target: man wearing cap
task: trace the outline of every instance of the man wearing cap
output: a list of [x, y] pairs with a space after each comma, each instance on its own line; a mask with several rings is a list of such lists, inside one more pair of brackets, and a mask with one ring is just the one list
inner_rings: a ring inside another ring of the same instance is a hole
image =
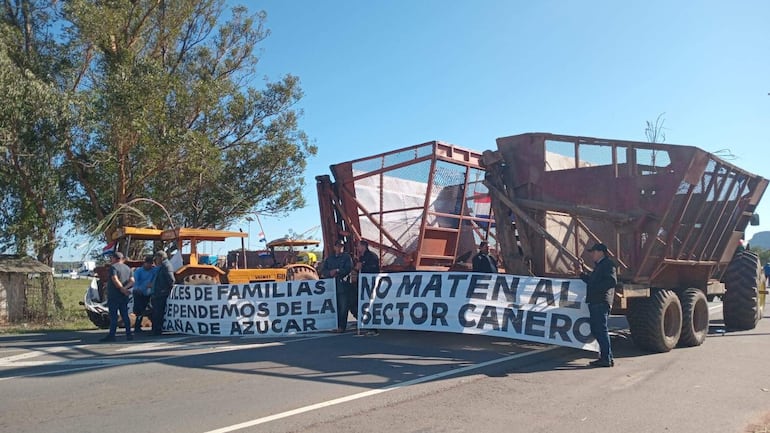
[[601, 367], [613, 367], [614, 363], [608, 329], [608, 320], [613, 300], [615, 287], [617, 283], [617, 277], [614, 263], [607, 256], [608, 250], [605, 244], [597, 243], [588, 249], [595, 264], [593, 272], [581, 273], [580, 277], [587, 285], [586, 303], [588, 304], [590, 316], [589, 320], [592, 333], [600, 347], [599, 359], [591, 362], [590, 366]]
[[489, 247], [487, 241], [482, 241], [479, 245], [479, 252], [474, 256], [472, 260], [473, 272], [486, 273], [496, 273], [498, 272], [496, 259], [489, 255]]
[[350, 285], [346, 280], [351, 271], [353, 266], [352, 259], [350, 255], [344, 252], [344, 243], [341, 239], [334, 242], [334, 254], [324, 260], [320, 273], [322, 278], [334, 278], [336, 283], [337, 322], [339, 326], [331, 332], [342, 332], [346, 331], [348, 311], [348, 291], [351, 290]]
[[141, 326], [144, 313], [148, 305], [149, 305], [153, 281], [157, 272], [158, 268], [154, 266], [153, 255], [146, 255], [142, 266], [134, 269], [134, 277], [133, 296], [134, 298], [133, 311], [135, 315], [135, 321], [134, 332], [138, 334], [142, 332]]
[[168, 296], [169, 296], [173, 287], [175, 280], [173, 269], [165, 251], [160, 250], [155, 253], [154, 258], [155, 263], [158, 269], [153, 284], [153, 291], [151, 300], [152, 306], [152, 334], [157, 336], [162, 334], [163, 324]]
[[128, 310], [129, 297], [134, 280], [131, 270], [124, 262], [124, 255], [120, 252], [115, 252], [110, 255], [111, 264], [109, 270], [109, 277], [107, 283], [107, 300], [110, 322], [109, 331], [108, 335], [99, 340], [103, 342], [111, 342], [115, 341], [118, 321], [118, 314], [119, 312], [125, 325], [127, 340], [132, 340], [133, 338]]

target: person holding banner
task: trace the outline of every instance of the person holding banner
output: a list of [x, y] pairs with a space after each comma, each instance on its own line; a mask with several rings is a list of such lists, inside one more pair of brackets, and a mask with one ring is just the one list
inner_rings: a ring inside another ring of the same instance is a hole
[[[354, 268], [360, 273], [364, 273], [375, 274], [380, 272], [380, 265], [378, 256], [370, 250], [368, 241], [361, 239], [358, 244], [357, 252], [359, 256]], [[349, 304], [349, 308], [354, 317], [357, 319], [358, 293], [357, 287], [350, 291], [354, 294], [349, 298], [353, 301]], [[379, 331], [376, 329], [370, 329], [367, 333], [367, 335], [374, 336], [379, 335]]]
[[589, 320], [591, 333], [595, 338], [600, 348], [600, 358], [589, 363], [593, 367], [613, 367], [614, 363], [608, 329], [608, 320], [614, 296], [614, 291], [617, 281], [615, 265], [607, 256], [608, 250], [605, 244], [597, 243], [588, 249], [595, 263], [594, 270], [590, 272], [582, 272], [579, 277], [587, 284], [586, 302], [589, 308]]
[[472, 260], [473, 272], [482, 273], [497, 273], [498, 271], [496, 259], [489, 254], [489, 247], [487, 241], [482, 241], [479, 245], [479, 252], [474, 256]]
[[325, 259], [320, 274], [322, 278], [334, 278], [336, 285], [336, 293], [337, 317], [338, 327], [331, 332], [338, 333], [345, 332], [347, 326], [348, 306], [348, 292], [352, 289], [347, 279], [352, 270], [353, 266], [352, 259], [350, 255], [344, 252], [344, 243], [341, 239], [334, 242], [334, 255]]

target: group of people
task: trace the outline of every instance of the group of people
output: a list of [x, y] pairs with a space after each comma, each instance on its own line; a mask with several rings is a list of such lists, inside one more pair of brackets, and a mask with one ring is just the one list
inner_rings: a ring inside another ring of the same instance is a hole
[[[115, 341], [119, 313], [125, 325], [127, 341], [133, 340], [134, 334], [142, 332], [142, 321], [148, 306], [152, 305], [151, 323], [152, 335], [161, 335], [167, 300], [175, 281], [173, 269], [167, 255], [164, 251], [159, 251], [152, 255], [146, 256], [142, 265], [133, 271], [125, 262], [125, 256], [120, 252], [114, 252], [110, 254], [110, 264], [107, 283], [107, 300], [110, 322], [109, 333], [99, 341], [106, 342]], [[136, 317], [133, 332], [128, 311], [128, 304], [132, 294], [134, 298], [133, 311]]]
[[[152, 335], [161, 335], [167, 300], [175, 281], [173, 269], [165, 251], [158, 251], [152, 256], [146, 256], [143, 265], [132, 272], [126, 264], [124, 255], [119, 252], [112, 253], [107, 286], [108, 305], [110, 320], [109, 334], [100, 341], [115, 341], [119, 313], [126, 325], [126, 339], [132, 341], [134, 333], [140, 333], [142, 321], [148, 305], [152, 305]], [[594, 262], [593, 271], [581, 273], [580, 278], [587, 283], [586, 303], [588, 304], [590, 329], [600, 347], [599, 358], [589, 364], [598, 367], [614, 367], [608, 328], [608, 321], [617, 280], [615, 265], [609, 258], [606, 245], [598, 243], [588, 249]], [[353, 270], [363, 273], [380, 273], [379, 257], [370, 250], [367, 240], [359, 240], [356, 246], [356, 260], [345, 251], [344, 241], [338, 239], [334, 244], [334, 254], [325, 259], [319, 271], [321, 278], [334, 278], [336, 282], [337, 326], [332, 332], [346, 332], [348, 313], [357, 318], [356, 308], [358, 295], [356, 286], [349, 281]], [[483, 240], [479, 245], [479, 251], [472, 259], [472, 272], [485, 273], [498, 273], [497, 261], [489, 252], [489, 244]], [[128, 311], [128, 300], [133, 293], [134, 299], [135, 326], [132, 333]], [[369, 330], [370, 334], [378, 334], [377, 330]], [[766, 276], [769, 269], [766, 265]]]

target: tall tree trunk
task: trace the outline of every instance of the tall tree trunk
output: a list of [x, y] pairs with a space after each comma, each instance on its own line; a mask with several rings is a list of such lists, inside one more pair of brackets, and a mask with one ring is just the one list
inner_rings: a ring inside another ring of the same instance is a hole
[[[53, 277], [53, 273], [40, 274], [42, 305], [42, 313], [44, 318], [48, 318], [52, 315], [49, 306], [53, 305], [55, 313], [63, 308], [63, 304], [55, 289], [55, 285]], [[56, 228], [49, 227], [41, 232], [45, 233], [44, 240], [37, 245], [37, 260], [49, 267], [53, 267], [53, 258], [56, 245]]]

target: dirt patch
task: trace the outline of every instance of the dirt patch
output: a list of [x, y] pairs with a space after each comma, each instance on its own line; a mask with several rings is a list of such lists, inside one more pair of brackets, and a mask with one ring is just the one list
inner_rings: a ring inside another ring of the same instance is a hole
[[746, 427], [743, 433], [770, 433], [770, 412], [766, 412], [762, 417], [757, 423], [753, 423]]

